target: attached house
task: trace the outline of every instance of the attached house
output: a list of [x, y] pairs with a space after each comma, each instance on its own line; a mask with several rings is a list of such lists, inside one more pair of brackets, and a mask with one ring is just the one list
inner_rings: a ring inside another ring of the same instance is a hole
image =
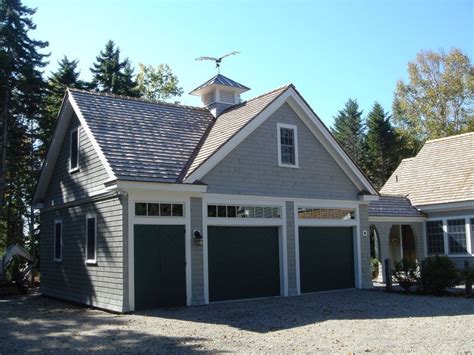
[[418, 154], [414, 158], [404, 159], [380, 191], [381, 195], [379, 200], [371, 203], [369, 209], [371, 229], [375, 239], [380, 259], [399, 260], [404, 257], [420, 260], [429, 255], [447, 255], [455, 262], [458, 268], [463, 268], [465, 260], [474, 266], [474, 132], [427, 141]]
[[201, 97], [203, 107], [191, 107], [69, 89], [65, 95], [54, 134], [33, 200], [41, 212], [41, 290], [43, 294], [120, 312], [165, 306], [203, 305], [211, 302], [249, 298], [296, 295], [325, 290], [371, 287], [368, 203], [378, 198], [378, 192], [336, 142], [328, 130], [292, 84], [245, 101], [239, 98], [248, 88], [222, 75], [217, 75], [190, 93]]

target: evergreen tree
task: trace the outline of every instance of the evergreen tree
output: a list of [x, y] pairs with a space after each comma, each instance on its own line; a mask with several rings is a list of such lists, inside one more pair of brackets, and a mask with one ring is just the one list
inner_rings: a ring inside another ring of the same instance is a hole
[[77, 68], [78, 64], [78, 60], [69, 60], [65, 55], [58, 63], [58, 69], [52, 73], [48, 80], [48, 84], [47, 95], [45, 99], [45, 109], [44, 118], [40, 124], [40, 138], [43, 144], [41, 148], [43, 156], [46, 151], [51, 138], [59, 111], [65, 92], [68, 87], [81, 89], [85, 87], [85, 83], [79, 80], [80, 73]]
[[99, 56], [96, 57], [96, 61], [91, 69], [93, 76], [92, 83], [92, 87], [96, 90], [101, 92], [119, 94], [131, 96], [138, 96], [133, 79], [133, 70], [128, 59], [121, 61], [120, 58], [120, 49], [115, 47], [114, 41], [110, 40], [106, 43], [105, 50], [100, 52]]
[[356, 100], [350, 99], [346, 103], [344, 109], [339, 111], [338, 115], [335, 118], [334, 127], [331, 129], [334, 136], [344, 149], [354, 161], [357, 165], [362, 166], [364, 157], [363, 152], [364, 127], [362, 121], [362, 110], [360, 110]]
[[398, 152], [399, 145], [397, 136], [390, 122], [391, 116], [386, 112], [380, 104], [376, 102], [373, 106], [371, 111], [368, 116], [367, 123], [368, 128], [365, 141], [366, 160], [365, 163], [366, 173], [377, 188], [381, 188], [398, 165], [400, 160]]
[[0, 181], [0, 241], [4, 246], [19, 241], [23, 234], [25, 220], [30, 221], [30, 234], [34, 233], [34, 217], [29, 207], [33, 191], [33, 187], [39, 171], [39, 161], [36, 151], [37, 139], [36, 128], [41, 120], [41, 106], [45, 93], [45, 86], [41, 70], [46, 65], [45, 58], [48, 56], [39, 51], [48, 46], [47, 42], [34, 40], [29, 37], [29, 32], [36, 27], [32, 20], [35, 10], [24, 6], [20, 0], [1, 0], [0, 5], [0, 117], [2, 135], [1, 140]]

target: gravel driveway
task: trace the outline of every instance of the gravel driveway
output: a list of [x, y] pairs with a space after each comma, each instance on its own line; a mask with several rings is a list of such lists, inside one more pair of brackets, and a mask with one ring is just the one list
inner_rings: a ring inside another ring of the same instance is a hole
[[381, 352], [474, 352], [474, 299], [454, 298], [441, 298], [387, 294], [382, 292], [349, 290], [308, 295], [296, 297], [214, 304], [209, 306], [150, 311], [137, 314], [118, 315], [72, 305], [39, 296], [31, 296], [0, 300], [0, 353], [35, 351], [49, 352], [82, 351], [125, 352], [195, 352], [201, 351], [234, 352]]

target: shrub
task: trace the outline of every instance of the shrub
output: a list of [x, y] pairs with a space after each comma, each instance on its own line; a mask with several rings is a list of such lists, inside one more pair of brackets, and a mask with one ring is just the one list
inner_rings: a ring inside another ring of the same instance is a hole
[[461, 274], [461, 278], [465, 285], [465, 287], [466, 295], [470, 295], [472, 291], [472, 286], [474, 282], [474, 267], [470, 266], [464, 268]]
[[457, 285], [460, 281], [460, 276], [453, 261], [446, 256], [435, 256], [433, 257], [429, 257], [424, 260], [421, 266], [420, 273], [421, 285], [425, 293], [439, 295], [446, 291], [446, 289]]
[[408, 259], [404, 259], [401, 261], [395, 262], [395, 267], [393, 273], [394, 278], [404, 290], [408, 292], [411, 287], [416, 284], [419, 280], [419, 267], [418, 263], [414, 260]]
[[371, 267], [372, 279], [376, 279], [378, 277], [379, 273], [379, 260], [376, 258], [372, 258], [371, 261]]

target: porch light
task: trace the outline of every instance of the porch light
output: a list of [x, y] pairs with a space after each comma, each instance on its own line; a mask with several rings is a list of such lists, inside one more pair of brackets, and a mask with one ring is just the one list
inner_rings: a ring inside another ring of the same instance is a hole
[[197, 230], [195, 230], [193, 234], [195, 241], [196, 246], [202, 246], [203, 244], [203, 237], [201, 232]]

